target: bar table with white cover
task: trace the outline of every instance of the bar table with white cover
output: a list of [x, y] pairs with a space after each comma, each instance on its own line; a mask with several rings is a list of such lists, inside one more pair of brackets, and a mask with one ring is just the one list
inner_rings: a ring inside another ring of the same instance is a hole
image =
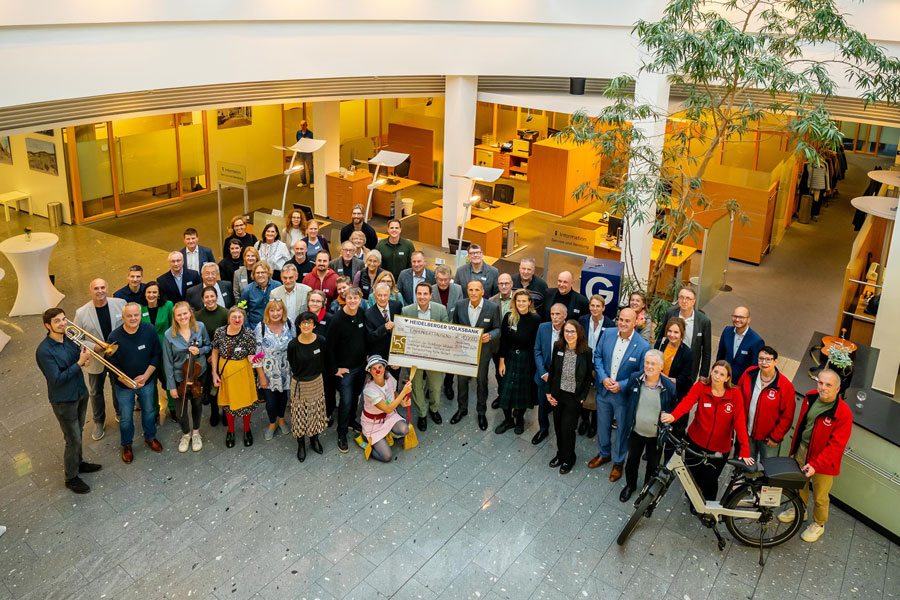
[[8, 259], [13, 266], [18, 278], [18, 287], [16, 300], [8, 316], [40, 315], [48, 308], [56, 306], [66, 297], [54, 287], [49, 277], [49, 262], [53, 249], [59, 240], [57, 235], [47, 232], [35, 232], [35, 233], [19, 235], [0, 242], [0, 250]]

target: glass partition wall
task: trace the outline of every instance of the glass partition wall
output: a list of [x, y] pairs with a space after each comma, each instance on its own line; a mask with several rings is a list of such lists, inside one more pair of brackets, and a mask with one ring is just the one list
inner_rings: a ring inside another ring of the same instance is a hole
[[207, 118], [202, 111], [141, 117], [65, 128], [64, 133], [76, 223], [127, 214], [176, 202], [192, 195], [208, 192], [209, 185]]

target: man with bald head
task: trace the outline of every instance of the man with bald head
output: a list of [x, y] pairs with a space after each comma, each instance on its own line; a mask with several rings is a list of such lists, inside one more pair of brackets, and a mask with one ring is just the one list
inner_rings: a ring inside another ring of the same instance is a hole
[[[89, 292], [91, 300], [76, 310], [75, 324], [100, 340], [106, 341], [111, 332], [122, 324], [122, 312], [126, 304], [124, 299], [108, 297], [107, 281], [95, 278], [90, 284]], [[88, 387], [91, 403], [94, 424], [92, 438], [97, 441], [103, 437], [106, 418], [106, 403], [104, 391], [104, 385], [107, 378], [107, 371], [100, 361], [90, 360], [83, 369], [88, 375]], [[117, 422], [119, 419], [119, 408], [115, 395], [113, 401]], [[99, 347], [94, 349], [100, 351]]]
[[725, 327], [721, 335], [716, 360], [726, 360], [732, 367], [732, 381], [739, 381], [741, 376], [748, 367], [758, 366], [758, 353], [766, 343], [750, 326], [750, 313], [748, 307], [738, 306], [733, 310], [732, 318], [733, 326]]
[[[594, 368], [597, 374], [597, 397], [598, 455], [590, 461], [588, 467], [594, 469], [612, 460], [613, 464], [609, 478], [612, 483], [622, 476], [630, 436], [625, 395], [625, 391], [629, 381], [643, 369], [645, 353], [651, 348], [643, 336], [635, 335], [636, 312], [627, 306], [620, 311], [616, 327], [604, 331], [594, 351]], [[617, 423], [616, 440], [612, 443], [612, 427], [613, 417]]]
[[[472, 279], [467, 285], [468, 299], [458, 301], [453, 316], [453, 323], [471, 327], [480, 327], [484, 331], [481, 341], [481, 349], [476, 380], [478, 426], [483, 431], [487, 429], [488, 424], [486, 416], [488, 388], [488, 369], [492, 358], [491, 342], [500, 336], [500, 312], [498, 306], [489, 300], [484, 299], [484, 287], [480, 279]], [[458, 409], [451, 419], [451, 424], [456, 424], [468, 414], [468, 388], [471, 377], [458, 376]]]
[[168, 260], [170, 270], [158, 277], [157, 282], [164, 299], [175, 303], [186, 300], [188, 290], [192, 287], [203, 284], [200, 272], [184, 268], [184, 255], [179, 251], [169, 253]]
[[567, 315], [569, 319], [578, 320], [580, 317], [589, 313], [589, 303], [587, 298], [574, 289], [574, 278], [571, 272], [567, 271], [563, 271], [559, 273], [557, 280], [557, 287], [549, 290], [544, 300], [544, 307], [545, 311], [544, 318], [545, 322], [550, 321], [550, 310], [553, 305], [558, 303], [564, 305], [567, 310]]

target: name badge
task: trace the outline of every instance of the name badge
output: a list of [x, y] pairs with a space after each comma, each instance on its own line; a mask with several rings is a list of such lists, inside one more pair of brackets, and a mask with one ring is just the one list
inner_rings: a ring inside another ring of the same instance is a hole
[[564, 356], [564, 353], [559, 351], [557, 353], [558, 356]]
[[482, 281], [486, 281], [487, 279], [487, 277], [485, 276], [481, 276], [479, 277]]
[[512, 325], [511, 327], [510, 325], [510, 330], [513, 331], [517, 331], [517, 325]]
[[141, 345], [136, 349], [141, 350], [143, 350], [147, 347], [145, 345]]
[[313, 354], [319, 354], [320, 352], [320, 348], [319, 350], [318, 348], [313, 351]]
[[696, 334], [697, 337], [702, 337], [702, 332], [699, 332], [697, 333]]
[[363, 323], [359, 323], [358, 326], [358, 328], [362, 328], [363, 327]]
[[577, 309], [573, 309], [573, 313], [576, 314], [581, 312], [581, 310], [576, 308]]
[[740, 354], [747, 355], [748, 353], [748, 351], [744, 350], [740, 352], [742, 353]]
[[635, 362], [637, 361], [636, 357], [630, 357], [629, 360], [631, 362]]
[[398, 254], [400, 256], [404, 256], [405, 254], [405, 252], [403, 251], [399, 251]]
[[710, 403], [704, 403], [703, 406], [707, 408], [711, 408], [712, 406], [712, 404]]
[[322, 291], [326, 293], [326, 294], [331, 291], [330, 290], [329, 288], [322, 288]]
[[484, 321], [486, 323], [488, 323], [492, 320], [489, 318], [485, 318]]
[[326, 320], [324, 319], [323, 318], [320, 322], [320, 324], [324, 325], [326, 324]]

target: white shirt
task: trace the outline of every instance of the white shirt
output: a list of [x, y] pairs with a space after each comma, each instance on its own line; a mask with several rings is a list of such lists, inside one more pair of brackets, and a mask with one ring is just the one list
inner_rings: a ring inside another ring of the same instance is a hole
[[217, 297], [217, 304], [225, 309], [225, 305], [223, 296], [221, 291], [218, 285], [218, 283], [217, 283], [212, 286], [216, 289]]
[[588, 336], [589, 346], [593, 351], [595, 348], [602, 332], [603, 319], [601, 315], [601, 319], [595, 324], [593, 318], [589, 318], [589, 329]]
[[199, 245], [193, 252], [185, 248], [185, 265], [187, 269], [192, 270], [199, 272], [201, 267], [200, 263], [199, 254]]
[[758, 404], [758, 400], [762, 390], [762, 378], [761, 373], [758, 373], [754, 387], [751, 394], [751, 398], [749, 408], [749, 412], [747, 424], [748, 430], [748, 434], [752, 433], [755, 414]]
[[423, 313], [421, 308], [417, 303], [418, 318], [427, 320], [431, 320], [430, 309], [430, 302], [427, 308]]
[[738, 354], [739, 348], [745, 336], [747, 329], [744, 334], [739, 334], [735, 327], [734, 333], [733, 358], [737, 358]]
[[477, 305], [473, 307], [470, 300], [467, 306], [469, 319], [471, 326], [475, 326], [476, 323], [481, 314], [484, 302], [482, 298]]
[[285, 308], [287, 317], [293, 321], [295, 320], [298, 313], [298, 308], [297, 304], [298, 296], [298, 286], [295, 284], [292, 290], [288, 291], [286, 287], [282, 286], [284, 289], [282, 293], [284, 300]]
[[689, 346], [693, 343], [693, 336], [695, 315], [695, 311], [692, 311], [691, 316], [687, 318], [682, 317], [679, 311], [679, 317], [683, 319], [685, 323], [685, 335], [684, 339]]
[[617, 335], [615, 344], [612, 356], [609, 375], [612, 380], [617, 380], [618, 371], [625, 353], [630, 345], [631, 340], [634, 335], [634, 330], [628, 338], [622, 338], [621, 334]]
[[553, 327], [551, 327], [551, 348], [555, 347], [556, 344], [559, 338], [561, 330], [561, 327], [559, 330]]

